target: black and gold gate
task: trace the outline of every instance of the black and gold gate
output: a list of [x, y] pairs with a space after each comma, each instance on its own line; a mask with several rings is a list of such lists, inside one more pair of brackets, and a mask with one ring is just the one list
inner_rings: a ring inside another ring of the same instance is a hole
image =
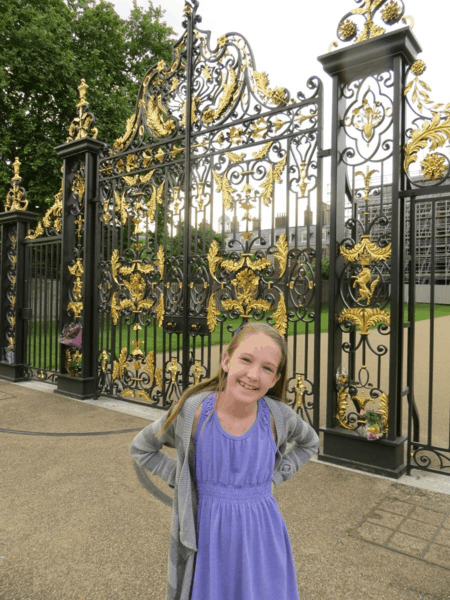
[[322, 204], [320, 163], [322, 96], [320, 80], [308, 80], [309, 96], [300, 93], [293, 99], [285, 88], [271, 87], [267, 74], [256, 69], [255, 59], [245, 38], [235, 33], [222, 36], [212, 44], [209, 32], [198, 29], [197, 2], [186, 2], [184, 14], [185, 33], [174, 47], [172, 65], [160, 62], [150, 69], [142, 82], [134, 114], [128, 120], [125, 134], [99, 160], [98, 242], [100, 246], [99, 275], [99, 304], [98, 393], [164, 407], [176, 400], [187, 386], [215, 374], [220, 354], [236, 329], [249, 319], [273, 324], [287, 339], [291, 360], [287, 401], [300, 407], [304, 414], [318, 429], [321, 293], [320, 260], [322, 253], [322, 223], [327, 214]]

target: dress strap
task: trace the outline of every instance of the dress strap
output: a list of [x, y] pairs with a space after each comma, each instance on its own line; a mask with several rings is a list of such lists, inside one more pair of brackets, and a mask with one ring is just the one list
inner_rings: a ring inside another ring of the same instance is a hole
[[216, 393], [212, 392], [209, 396], [206, 397], [203, 404], [200, 421], [199, 419], [198, 429], [200, 429], [204, 422], [208, 417], [213, 409], [216, 402]]
[[267, 429], [270, 427], [270, 410], [267, 405], [263, 398], [261, 399], [259, 403], [261, 415], [261, 422], [264, 428]]

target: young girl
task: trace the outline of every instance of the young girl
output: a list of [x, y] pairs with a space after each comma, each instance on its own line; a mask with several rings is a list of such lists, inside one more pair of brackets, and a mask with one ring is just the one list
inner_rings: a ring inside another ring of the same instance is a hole
[[[140, 432], [132, 442], [130, 452], [139, 465], [162, 477], [174, 490], [174, 494], [166, 600], [298, 600], [296, 573], [287, 529], [272, 492], [272, 483], [276, 486], [286, 481], [318, 450], [319, 440], [313, 429], [301, 419], [295, 411], [284, 403], [287, 374], [285, 339], [275, 329], [267, 325], [250, 323], [238, 329], [222, 357], [218, 375], [188, 389], [166, 415]], [[161, 449], [164, 444], [177, 449], [177, 459], [168, 457]], [[285, 453], [288, 442], [294, 445]]]

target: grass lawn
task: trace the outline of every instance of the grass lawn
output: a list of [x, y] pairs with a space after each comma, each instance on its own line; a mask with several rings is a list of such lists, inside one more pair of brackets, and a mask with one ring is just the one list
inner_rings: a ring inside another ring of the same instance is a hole
[[[41, 367], [48, 370], [56, 370], [56, 355], [59, 348], [56, 324], [47, 322], [45, 326], [39, 323], [30, 323], [29, 336], [27, 347], [27, 363], [37, 367]], [[136, 333], [139, 333], [139, 339], [147, 342], [141, 348], [144, 353], [155, 349], [157, 354], [163, 352], [163, 331], [160, 327], [143, 329], [138, 332], [133, 331], [133, 327], [120, 322], [115, 329], [115, 353], [117, 358], [123, 347], [127, 347], [130, 352], [134, 349], [133, 342], [136, 338]], [[222, 330], [223, 345], [228, 344], [231, 339], [231, 334], [227, 329], [227, 325], [232, 325], [234, 329], [240, 324], [240, 320], [227, 319], [226, 321], [217, 325], [216, 329], [211, 335], [211, 345], [219, 345]], [[288, 335], [312, 334], [315, 328], [313, 323], [306, 324], [302, 321], [289, 323]], [[415, 306], [415, 321], [430, 319], [430, 304], [418, 303]], [[177, 335], [165, 334], [166, 351], [170, 349], [172, 353], [182, 348], [182, 344], [178, 342]], [[320, 331], [325, 334], [328, 330], [328, 306], [323, 304], [320, 320]], [[107, 332], [106, 328], [99, 336], [99, 348], [110, 348], [111, 330]], [[434, 318], [450, 315], [450, 305], [434, 305]], [[408, 306], [405, 302], [404, 309], [404, 321], [408, 320]], [[200, 346], [201, 342], [198, 337], [195, 345]], [[314, 310], [310, 308], [307, 312], [308, 316]]]

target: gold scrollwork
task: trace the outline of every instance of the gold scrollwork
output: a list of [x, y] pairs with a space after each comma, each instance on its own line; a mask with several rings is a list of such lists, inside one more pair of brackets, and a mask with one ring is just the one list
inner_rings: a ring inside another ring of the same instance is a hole
[[385, 309], [371, 308], [345, 308], [340, 314], [337, 322], [342, 323], [346, 321], [350, 321], [360, 328], [360, 334], [366, 336], [370, 335], [369, 328], [375, 326], [380, 323], [390, 325], [390, 315]]
[[159, 327], [162, 327], [165, 313], [164, 301], [164, 297], [162, 292], [161, 292], [158, 304], [156, 308], [156, 315], [158, 322]]

